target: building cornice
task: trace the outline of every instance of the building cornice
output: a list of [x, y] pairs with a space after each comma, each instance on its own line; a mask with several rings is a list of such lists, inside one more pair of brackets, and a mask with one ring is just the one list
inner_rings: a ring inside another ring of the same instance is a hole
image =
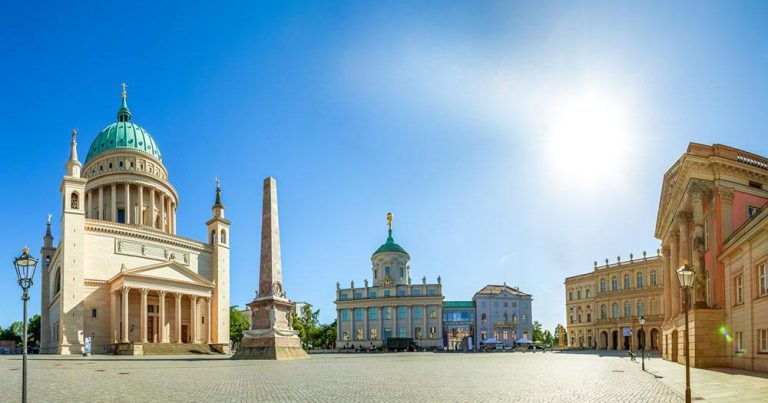
[[212, 253], [212, 249], [209, 244], [178, 236], [169, 234], [149, 227], [118, 223], [95, 219], [85, 218], [85, 230], [90, 232], [101, 233], [137, 238], [188, 249], [200, 253]]

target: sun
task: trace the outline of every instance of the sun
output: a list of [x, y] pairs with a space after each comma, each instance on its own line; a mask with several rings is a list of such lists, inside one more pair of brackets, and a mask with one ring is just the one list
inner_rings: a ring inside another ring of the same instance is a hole
[[594, 90], [586, 90], [564, 98], [554, 106], [549, 123], [544, 146], [544, 151], [551, 173], [569, 184], [579, 187], [595, 187], [603, 182], [619, 180], [627, 167], [625, 162], [631, 150], [632, 137], [630, 130], [629, 117], [620, 98], [610, 96], [605, 93]]

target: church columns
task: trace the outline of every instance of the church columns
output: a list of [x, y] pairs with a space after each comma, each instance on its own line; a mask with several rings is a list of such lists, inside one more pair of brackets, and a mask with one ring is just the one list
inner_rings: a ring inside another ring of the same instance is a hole
[[92, 217], [93, 211], [93, 197], [94, 199], [93, 191], [89, 191], [90, 192], [87, 192], [88, 203], [88, 209], [86, 213], [86, 217], [89, 218], [94, 218]]
[[141, 295], [141, 303], [140, 326], [140, 330], [141, 334], [140, 339], [142, 343], [147, 343], [147, 329], [148, 331], [147, 324], [147, 297], [149, 290], [145, 288], [140, 289]]
[[119, 323], [117, 303], [118, 299], [118, 291], [110, 291], [110, 314], [112, 339], [112, 343], [117, 343], [119, 340]]
[[116, 184], [113, 183], [111, 186], [111, 217], [110, 217], [112, 222], [117, 222], [117, 200]]
[[166, 204], [165, 197], [164, 193], [160, 192], [159, 198], [160, 204], [159, 230], [166, 232], [166, 219], [165, 215], [166, 211], [165, 204]]
[[181, 313], [182, 293], [175, 293], [175, 343], [182, 343], [181, 334]]
[[170, 205], [171, 206], [170, 211], [171, 211], [170, 215], [171, 219], [171, 229], [170, 233], [175, 235], [176, 233], [176, 204], [172, 201]]
[[155, 200], [155, 189], [151, 186], [149, 190], [150, 196], [150, 202], [148, 218], [149, 222], [148, 224], [153, 228], [157, 228], [156, 222], [155, 219], [155, 207], [156, 209]]
[[198, 334], [197, 333], [197, 297], [193, 295], [189, 295], [190, 305], [190, 317], [189, 324], [190, 322], [189, 331], [190, 335], [189, 337], [191, 343], [197, 343]]
[[144, 218], [144, 194], [144, 186], [141, 184], [139, 184], [138, 191], [138, 200], [139, 200], [137, 216], [137, 224], [140, 225], [145, 225]]
[[99, 186], [98, 191], [99, 196], [98, 197], [97, 215], [96, 219], [104, 220], [105, 218], [104, 211], [104, 202], [103, 198], [104, 194], [103, 190], [103, 186]]
[[122, 291], [122, 300], [121, 304], [122, 312], [122, 338], [121, 342], [125, 343], [129, 343], [129, 337], [128, 333], [129, 329], [128, 324], [128, 303], [130, 287], [123, 287], [121, 291]]
[[206, 314], [206, 326], [207, 330], [206, 339], [206, 343], [210, 344], [211, 342], [211, 335], [212, 331], [211, 320], [211, 300], [210, 296], [205, 298], [207, 311]]
[[168, 339], [165, 324], [166, 324], [165, 311], [165, 307], [166, 291], [158, 291], [159, 305], [159, 323], [158, 327], [159, 333], [159, 342], [164, 343], [168, 342]]
[[131, 212], [130, 189], [130, 183], [126, 182], [124, 186], [125, 188], [125, 223], [128, 224], [132, 224], [131, 219]]

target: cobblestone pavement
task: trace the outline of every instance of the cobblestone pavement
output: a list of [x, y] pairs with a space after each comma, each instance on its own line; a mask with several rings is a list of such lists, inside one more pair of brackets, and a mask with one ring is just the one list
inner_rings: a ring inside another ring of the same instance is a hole
[[[625, 402], [652, 402], [683, 401], [680, 394], [624, 357], [600, 357], [595, 354], [548, 353], [437, 353], [343, 354], [314, 355], [306, 361], [233, 361], [220, 357], [126, 357], [98, 356], [90, 358], [76, 357], [32, 356], [29, 362], [29, 397], [32, 402], [59, 401], [346, 401], [426, 401]], [[0, 361], [0, 401], [20, 401], [21, 361], [19, 356], [1, 356]]]

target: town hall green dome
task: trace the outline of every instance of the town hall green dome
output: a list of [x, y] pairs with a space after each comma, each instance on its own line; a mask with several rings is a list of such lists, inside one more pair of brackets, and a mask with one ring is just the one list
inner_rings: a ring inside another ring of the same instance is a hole
[[408, 254], [401, 246], [394, 242], [392, 235], [392, 229], [389, 230], [389, 235], [385, 243], [378, 248], [374, 253], [374, 256], [380, 253], [393, 252], [401, 253], [407, 255]]
[[118, 111], [117, 122], [110, 124], [101, 131], [92, 143], [88, 151], [85, 161], [85, 165], [92, 159], [99, 155], [108, 151], [117, 149], [137, 151], [148, 154], [162, 161], [162, 155], [156, 143], [148, 131], [136, 124], [130, 122], [131, 114], [127, 106], [125, 92], [123, 92], [122, 104]]

